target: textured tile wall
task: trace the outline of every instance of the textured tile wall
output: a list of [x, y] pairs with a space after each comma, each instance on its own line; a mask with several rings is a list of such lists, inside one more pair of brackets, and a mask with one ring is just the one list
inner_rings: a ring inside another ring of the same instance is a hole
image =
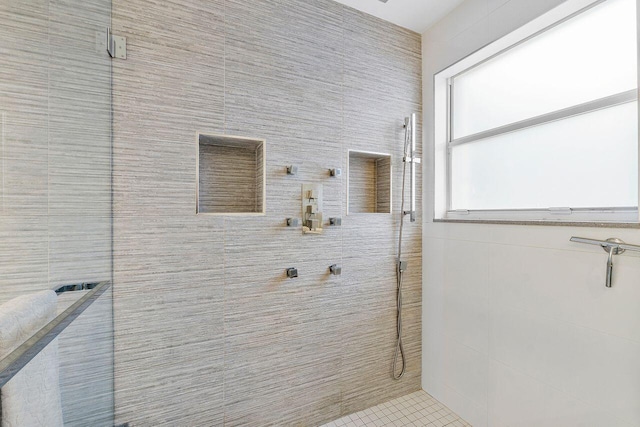
[[[111, 279], [111, 63], [106, 52], [105, 31], [110, 22], [111, 0], [26, 0], [0, 2], [0, 49], [3, 53], [0, 68], [0, 266], [0, 303], [19, 295], [67, 284]], [[65, 424], [70, 426], [111, 425], [113, 420], [113, 344], [111, 299], [106, 294], [60, 336], [61, 386]], [[65, 307], [79, 295], [60, 296], [60, 308]]]
[[[405, 338], [409, 370], [401, 383], [391, 380], [391, 367], [395, 338], [395, 258], [400, 195], [403, 118], [413, 111], [421, 112], [421, 36], [327, 0], [265, 0], [250, 2], [235, 0], [114, 0], [113, 8], [114, 31], [128, 38], [128, 60], [114, 62], [114, 295], [116, 343], [116, 422], [140, 426], [175, 425], [315, 425], [420, 388], [421, 223], [407, 225], [404, 251], [411, 266], [405, 282]], [[266, 139], [266, 216], [252, 217], [195, 215], [196, 151], [194, 136], [198, 131]], [[347, 179], [329, 177], [329, 168], [347, 168], [349, 148], [393, 154], [394, 215], [346, 215]], [[343, 227], [326, 227], [322, 236], [303, 236], [300, 230], [285, 227], [285, 217], [301, 217], [301, 184], [323, 184], [325, 217], [343, 216]], [[285, 268], [296, 266], [301, 274], [297, 280], [286, 279]], [[343, 264], [343, 276], [328, 275], [329, 264]], [[286, 165], [299, 165], [298, 176], [286, 176]]]

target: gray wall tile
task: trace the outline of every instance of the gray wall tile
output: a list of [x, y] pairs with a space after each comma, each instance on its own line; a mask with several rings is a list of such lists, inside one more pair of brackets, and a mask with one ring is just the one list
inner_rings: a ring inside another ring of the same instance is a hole
[[[114, 212], [116, 375], [116, 422], [134, 425], [315, 425], [420, 388], [421, 233], [419, 223], [407, 225], [405, 247], [411, 267], [406, 277], [408, 373], [400, 383], [391, 379], [391, 364], [395, 342], [395, 271], [404, 115], [421, 110], [421, 36], [329, 1], [267, 0], [257, 2], [186, 0], [175, 2], [131, 0], [114, 2], [114, 30], [128, 38], [128, 60], [114, 62]], [[196, 136], [198, 132], [266, 139], [266, 216], [256, 217], [195, 215]], [[346, 177], [330, 178], [329, 169], [339, 167], [346, 173], [348, 149], [390, 153], [393, 157], [393, 215], [346, 215]], [[309, 236], [285, 225], [285, 217], [301, 217], [301, 184], [322, 183], [324, 192], [324, 217], [343, 216], [343, 227], [326, 227], [323, 236]], [[343, 265], [343, 276], [330, 276], [328, 266], [335, 263]], [[298, 267], [300, 278], [286, 279], [285, 268]], [[286, 165], [299, 165], [298, 176], [286, 176]]]

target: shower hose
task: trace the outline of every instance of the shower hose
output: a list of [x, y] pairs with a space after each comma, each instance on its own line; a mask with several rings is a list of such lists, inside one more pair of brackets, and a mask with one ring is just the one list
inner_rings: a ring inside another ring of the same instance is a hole
[[[398, 256], [396, 266], [397, 290], [397, 340], [393, 362], [393, 379], [398, 380], [404, 376], [406, 369], [406, 360], [402, 337], [402, 292], [403, 278], [405, 267], [401, 261], [402, 251], [402, 242], [405, 211], [404, 209], [405, 199], [406, 171], [406, 160], [410, 154], [408, 153], [410, 142], [410, 121], [405, 121], [405, 128], [404, 153], [402, 188], [400, 224], [398, 246]], [[398, 362], [402, 364], [398, 373]]]

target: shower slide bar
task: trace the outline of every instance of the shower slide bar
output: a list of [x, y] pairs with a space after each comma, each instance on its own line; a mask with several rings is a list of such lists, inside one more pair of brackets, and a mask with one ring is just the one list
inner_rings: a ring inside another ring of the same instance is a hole
[[410, 222], [416, 222], [416, 164], [421, 164], [421, 159], [417, 157], [416, 148], [417, 130], [416, 126], [417, 117], [417, 113], [412, 113], [411, 116], [405, 119], [405, 128], [409, 127], [410, 144], [409, 148], [411, 152], [405, 154], [403, 161], [410, 164], [410, 211], [403, 211], [403, 215], [410, 215]]
[[56, 289], [56, 293], [66, 292], [74, 290], [90, 290], [73, 304], [41, 329], [29, 339], [0, 361], [0, 387], [4, 386], [10, 380], [63, 331], [81, 314], [92, 304], [112, 285], [109, 281], [92, 284], [70, 285]]
[[617, 238], [610, 238], [606, 240], [600, 240], [577, 237], [574, 236], [569, 240], [573, 242], [601, 246], [608, 254], [608, 258], [606, 268], [606, 278], [605, 285], [608, 289], [612, 287], [613, 275], [613, 256], [621, 254], [627, 250], [640, 252], [640, 246], [636, 245], [628, 244]]

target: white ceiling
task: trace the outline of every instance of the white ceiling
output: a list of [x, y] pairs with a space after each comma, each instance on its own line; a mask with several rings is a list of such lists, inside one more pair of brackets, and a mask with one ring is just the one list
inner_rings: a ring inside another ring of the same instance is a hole
[[426, 30], [460, 4], [464, 0], [390, 0], [386, 3], [383, 3], [379, 0], [335, 0], [338, 2], [372, 15], [417, 32], [423, 34]]

